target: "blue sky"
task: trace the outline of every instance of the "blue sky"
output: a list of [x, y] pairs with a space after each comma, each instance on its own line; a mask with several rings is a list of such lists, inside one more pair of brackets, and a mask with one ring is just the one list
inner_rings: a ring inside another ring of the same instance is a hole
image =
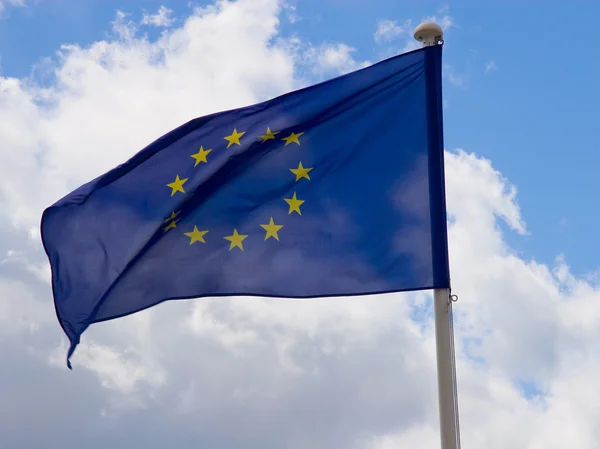
[[[394, 19], [401, 25], [409, 18], [450, 15], [453, 23], [447, 31], [444, 57], [447, 68], [444, 97], [447, 103], [445, 114], [445, 141], [447, 149], [462, 148], [488, 158], [516, 186], [524, 220], [530, 235], [509, 237], [511, 245], [524, 256], [551, 264], [558, 254], [564, 254], [575, 273], [593, 272], [597, 266], [596, 236], [600, 215], [593, 207], [598, 190], [597, 168], [600, 164], [600, 135], [597, 131], [596, 104], [600, 103], [600, 92], [594, 80], [600, 78], [600, 60], [592, 55], [590, 44], [595, 38], [595, 22], [600, 6], [590, 1], [545, 3], [538, 1], [519, 2], [515, 1], [490, 2], [460, 1], [449, 2], [377, 0], [344, 0], [300, 1], [294, 3], [297, 19], [293, 24], [283, 19], [281, 34], [285, 36], [300, 35], [312, 42], [343, 42], [356, 49], [354, 58], [376, 61], [384, 55], [373, 37], [379, 20]], [[53, 0], [33, 2], [26, 7], [6, 7], [0, 25], [0, 62], [2, 75], [18, 77], [40, 74], [31, 68], [44, 58], [53, 57], [62, 43], [75, 43], [85, 46], [109, 36], [116, 9], [129, 13], [132, 20], [140, 20], [144, 12], [155, 13], [163, 1], [139, 1], [89, 0], [82, 2]], [[188, 2], [169, 2], [177, 21], [190, 12]], [[140, 30], [152, 39], [160, 33], [160, 29], [142, 26]], [[577, 31], [571, 29], [569, 24], [577, 24]]]

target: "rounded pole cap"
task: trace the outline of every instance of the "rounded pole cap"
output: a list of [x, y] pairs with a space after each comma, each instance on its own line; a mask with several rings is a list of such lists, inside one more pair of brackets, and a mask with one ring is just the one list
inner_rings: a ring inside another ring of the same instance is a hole
[[440, 26], [435, 23], [431, 22], [424, 22], [417, 26], [414, 32], [414, 37], [417, 41], [422, 42], [424, 47], [434, 45], [441, 41], [443, 37], [443, 32]]

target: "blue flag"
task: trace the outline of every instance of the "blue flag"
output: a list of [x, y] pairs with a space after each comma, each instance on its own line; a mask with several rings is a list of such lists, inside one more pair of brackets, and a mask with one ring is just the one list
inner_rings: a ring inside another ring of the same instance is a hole
[[196, 118], [158, 139], [124, 163], [72, 192], [45, 210], [40, 223], [43, 244], [51, 265], [53, 294], [58, 319], [70, 342], [68, 362], [85, 329], [91, 324], [128, 315], [171, 299], [242, 295], [295, 298], [360, 295], [449, 287], [442, 128], [441, 67], [442, 45], [412, 51], [346, 75], [251, 106]]

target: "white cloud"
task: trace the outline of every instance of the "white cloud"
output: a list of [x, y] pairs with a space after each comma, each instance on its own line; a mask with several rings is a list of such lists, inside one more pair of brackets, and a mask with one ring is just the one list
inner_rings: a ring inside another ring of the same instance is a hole
[[454, 68], [451, 64], [445, 63], [443, 67], [443, 77], [449, 81], [453, 86], [463, 88], [466, 86], [467, 79], [466, 75], [457, 74]]
[[498, 70], [498, 67], [495, 61], [493, 60], [491, 60], [487, 62], [485, 68], [485, 73], [487, 74], [492, 71]]
[[295, 0], [281, 0], [281, 6], [286, 13], [286, 16], [289, 22], [293, 24], [300, 20], [300, 17], [298, 13], [296, 4]]
[[147, 13], [144, 13], [140, 24], [149, 25], [157, 27], [170, 27], [174, 23], [175, 19], [171, 17], [173, 12], [172, 10], [168, 8], [161, 4], [157, 13], [151, 15]]
[[378, 43], [388, 43], [397, 38], [408, 33], [412, 33], [412, 22], [410, 19], [405, 21], [401, 26], [394, 20], [385, 19], [378, 21], [377, 28], [374, 34], [374, 40]]
[[26, 5], [25, 0], [0, 0], [0, 14], [2, 14], [6, 7], [7, 6], [22, 7]]
[[[56, 61], [46, 63], [55, 80], [45, 89], [25, 80], [0, 77], [0, 219], [0, 410], [2, 445], [16, 449], [35, 447], [191, 448], [201, 445], [219, 448], [374, 448], [413, 447], [438, 448], [434, 339], [429, 295], [422, 293], [366, 298], [301, 301], [231, 298], [168, 303], [126, 318], [91, 326], [75, 356], [73, 373], [64, 368], [65, 341], [54, 314], [37, 228], [42, 209], [72, 188], [116, 165], [157, 137], [193, 117], [258, 101], [306, 83], [305, 73], [337, 73], [362, 64], [353, 59], [351, 48], [342, 44], [316, 45], [278, 39], [278, 18], [282, 11], [275, 0], [248, 0], [201, 8], [152, 43], [136, 34], [134, 25], [121, 13], [114, 24], [114, 38], [84, 48], [67, 44]], [[464, 447], [594, 449], [600, 439], [597, 374], [600, 364], [600, 287], [590, 280], [575, 277], [561, 258], [551, 267], [518, 257], [507, 244], [505, 232], [526, 233], [514, 187], [486, 160], [464, 151], [446, 152], [451, 266], [454, 291], [461, 297], [455, 307], [462, 438]], [[522, 385], [532, 385], [542, 394], [536, 399], [522, 391]], [[415, 323], [414, 314], [427, 317]]]
[[304, 54], [304, 63], [313, 67], [313, 74], [317, 76], [336, 75], [347, 73], [370, 64], [366, 61], [359, 62], [355, 60], [352, 55], [355, 49], [345, 44], [341, 43], [339, 44], [324, 44], [317, 48], [314, 47], [308, 48]]
[[432, 22], [436, 23], [441, 27], [443, 31], [447, 31], [450, 28], [456, 25], [453, 18], [449, 14], [449, 6], [445, 5], [437, 11], [436, 15], [426, 17], [421, 20], [424, 22]]

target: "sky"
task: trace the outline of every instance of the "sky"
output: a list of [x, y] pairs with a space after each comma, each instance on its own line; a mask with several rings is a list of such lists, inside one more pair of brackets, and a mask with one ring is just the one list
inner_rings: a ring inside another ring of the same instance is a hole
[[337, 300], [291, 301], [239, 298], [208, 299], [166, 303], [130, 317], [90, 326], [73, 358], [73, 372], [65, 367], [66, 340], [54, 315], [48, 263], [40, 242], [39, 223], [42, 210], [76, 187], [119, 164], [163, 134], [194, 117], [258, 102], [418, 47], [411, 33], [422, 20], [434, 20], [444, 28], [444, 131], [452, 286], [459, 299], [454, 308], [462, 447], [546, 449], [556, 448], [595, 449], [600, 438], [597, 373], [600, 369], [600, 292], [596, 237], [600, 216], [592, 207], [597, 193], [600, 137], [595, 110], [600, 98], [600, 61], [591, 51], [600, 4], [583, 0], [577, 2], [338, 0], [239, 0], [235, 2], [0, 0], [0, 381], [0, 446], [9, 448], [256, 448], [439, 448], [434, 334], [430, 292]]

